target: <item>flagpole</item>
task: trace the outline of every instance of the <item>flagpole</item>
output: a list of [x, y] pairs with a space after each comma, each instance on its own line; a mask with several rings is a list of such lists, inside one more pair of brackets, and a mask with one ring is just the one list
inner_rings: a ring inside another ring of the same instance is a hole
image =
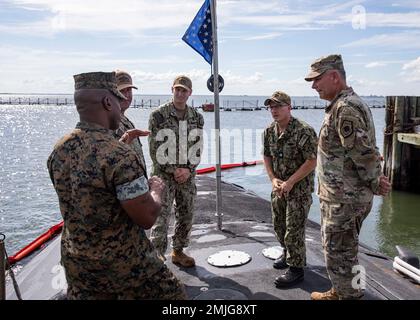
[[211, 0], [212, 33], [213, 39], [212, 38], [213, 46], [213, 57], [212, 64], [214, 80], [214, 94], [215, 116], [215, 128], [216, 150], [216, 212], [218, 229], [222, 231], [222, 219], [223, 215], [221, 212], [222, 204], [221, 181], [221, 165], [220, 132], [220, 119], [219, 96], [219, 84], [218, 61], [218, 51], [217, 28], [216, 0]]

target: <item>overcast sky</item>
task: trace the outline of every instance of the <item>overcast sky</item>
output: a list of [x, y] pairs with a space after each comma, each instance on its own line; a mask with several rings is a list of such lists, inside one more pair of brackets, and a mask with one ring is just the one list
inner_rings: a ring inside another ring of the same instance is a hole
[[[269, 95], [275, 90], [280, 89], [292, 95], [315, 95], [309, 84], [303, 80], [312, 61], [320, 56], [332, 53], [342, 53], [350, 85], [361, 95], [420, 95], [420, 0], [394, 1], [349, 1], [345, 2], [302, 0], [218, 0], [219, 69], [226, 82], [223, 94], [248, 95]], [[131, 72], [141, 94], [169, 94], [172, 80], [178, 74], [187, 74], [192, 78], [194, 94], [210, 94], [205, 85], [210, 73], [210, 65], [180, 39], [204, 1], [203, 0], [0, 0], [0, 93], [73, 93], [73, 74], [94, 71], [111, 71], [118, 68]]]

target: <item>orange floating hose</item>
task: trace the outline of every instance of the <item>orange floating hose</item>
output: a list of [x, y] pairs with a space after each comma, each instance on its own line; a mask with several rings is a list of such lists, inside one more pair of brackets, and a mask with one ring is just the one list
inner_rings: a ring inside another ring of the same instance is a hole
[[[29, 244], [12, 256], [10, 256], [8, 261], [10, 265], [12, 265], [26, 257], [32, 253], [39, 248], [49, 240], [51, 239], [61, 231], [64, 223], [63, 221], [55, 225], [48, 230], [48, 231], [41, 235]], [[221, 166], [221, 170], [225, 170], [234, 168], [241, 167], [251, 166], [259, 164], [264, 162], [261, 160], [257, 160], [255, 161], [245, 162], [239, 163], [225, 164]], [[216, 166], [204, 168], [196, 170], [197, 174], [204, 174], [216, 171]]]
[[10, 256], [8, 261], [10, 265], [11, 265], [21, 260], [26, 257], [32, 253], [61, 231], [64, 223], [63, 221], [58, 224], [53, 226], [46, 232], [37, 238], [28, 245], [26, 246], [22, 249], [18, 251], [15, 255], [11, 256]]
[[[241, 167], [251, 166], [263, 163], [263, 160], [257, 160], [255, 161], [246, 162], [227, 164], [221, 165], [221, 170], [225, 170], [234, 168]], [[216, 167], [215, 166], [211, 166], [213, 167], [210, 167], [199, 169], [195, 172], [199, 175], [202, 174], [204, 174], [216, 171]]]

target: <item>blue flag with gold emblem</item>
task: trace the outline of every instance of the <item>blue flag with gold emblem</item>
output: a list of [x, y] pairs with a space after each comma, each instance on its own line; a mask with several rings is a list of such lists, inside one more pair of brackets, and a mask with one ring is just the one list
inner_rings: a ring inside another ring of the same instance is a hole
[[182, 39], [185, 42], [201, 55], [211, 66], [212, 63], [213, 52], [212, 31], [211, 8], [210, 9], [211, 0], [205, 0], [205, 1], [187, 30], [184, 35]]

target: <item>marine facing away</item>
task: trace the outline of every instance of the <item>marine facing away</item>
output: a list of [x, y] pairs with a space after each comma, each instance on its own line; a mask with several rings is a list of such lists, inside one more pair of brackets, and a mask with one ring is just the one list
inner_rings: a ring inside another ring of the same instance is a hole
[[67, 299], [182, 299], [186, 297], [183, 286], [158, 257], [154, 248], [146, 236], [145, 229], [149, 229], [155, 223], [161, 208], [161, 198], [166, 189], [162, 180], [156, 177], [147, 180], [138, 156], [131, 148], [115, 138], [114, 132], [119, 126], [121, 113], [120, 100], [125, 98], [117, 89], [115, 73], [95, 72], [75, 75], [75, 90], [74, 97], [80, 121], [72, 132], [58, 141], [48, 160], [48, 167], [51, 179], [59, 199], [60, 210], [64, 221], [61, 244], [61, 259], [68, 285]]

